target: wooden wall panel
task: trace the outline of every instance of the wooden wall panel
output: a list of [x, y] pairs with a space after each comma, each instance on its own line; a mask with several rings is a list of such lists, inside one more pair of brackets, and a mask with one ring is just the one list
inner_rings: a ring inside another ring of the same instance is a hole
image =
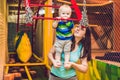
[[[5, 15], [6, 17], [6, 13], [7, 15], [6, 8], [6, 0], [0, 0], [0, 13], [2, 13], [4, 17]], [[5, 16], [5, 21], [6, 19], [6, 18]]]
[[6, 4], [6, 0], [0, 0], [0, 80], [3, 80], [4, 70], [4, 66], [6, 62], [7, 58], [7, 52], [8, 54], [7, 47], [7, 16], [6, 18], [7, 14], [6, 9], [7, 11]]
[[4, 80], [1, 78], [3, 78], [4, 66], [6, 62], [7, 58], [7, 27], [3, 16], [0, 12], [0, 80]]

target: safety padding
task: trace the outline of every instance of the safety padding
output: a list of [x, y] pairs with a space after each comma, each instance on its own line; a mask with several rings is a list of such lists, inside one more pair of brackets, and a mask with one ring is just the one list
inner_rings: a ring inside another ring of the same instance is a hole
[[97, 68], [101, 78], [101, 80], [120, 80], [120, 68], [118, 66], [106, 63], [101, 61], [97, 61]]
[[100, 67], [98, 68], [100, 72], [101, 70], [101, 75], [100, 73], [101, 77], [101, 80], [109, 80], [108, 75], [106, 73], [106, 68], [108, 65], [106, 63], [102, 62], [101, 61], [99, 65], [99, 61], [98, 64]]
[[120, 69], [118, 67], [114, 65], [110, 65], [111, 72], [111, 76], [110, 79], [113, 80], [118, 80], [118, 75], [119, 77], [118, 73], [118, 69]]
[[97, 68], [97, 64], [96, 60], [92, 60], [88, 62], [88, 67], [89, 65], [88, 70], [86, 73], [84, 73], [76, 71], [77, 73], [78, 79], [81, 80], [101, 80], [101, 78]]
[[15, 38], [15, 45], [16, 51], [20, 60], [23, 62], [27, 62], [30, 58], [32, 56], [32, 52], [30, 40], [29, 39], [27, 33], [21, 32], [19, 32]]

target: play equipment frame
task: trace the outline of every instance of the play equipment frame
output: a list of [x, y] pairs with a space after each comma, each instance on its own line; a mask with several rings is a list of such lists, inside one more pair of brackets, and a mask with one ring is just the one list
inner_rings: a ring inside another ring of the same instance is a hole
[[[45, 4], [46, 5], [39, 5], [35, 4], [35, 5], [29, 3], [28, 5], [31, 7], [35, 7], [36, 5], [39, 6], [45, 7], [46, 12], [44, 16], [45, 17], [40, 17], [34, 16], [33, 19], [44, 19], [43, 22], [43, 33], [44, 35], [43, 40], [45, 41], [43, 45], [43, 58], [44, 58], [43, 60], [35, 55], [34, 53], [33, 56], [40, 61], [42, 62], [38, 63], [25, 63], [11, 64], [6, 64], [5, 67], [5, 74], [8, 74], [9, 68], [9, 67], [14, 66], [23, 66], [25, 69], [25, 71], [27, 75], [29, 80], [32, 80], [32, 78], [29, 71], [28, 67], [31, 66], [39, 66], [43, 65], [47, 67], [49, 70], [50, 68], [50, 66], [48, 62], [48, 58], [47, 56], [49, 51], [52, 46], [53, 42], [53, 30], [51, 26], [49, 25], [52, 25], [52, 20], [56, 20], [56, 18], [53, 18], [53, 14], [48, 12], [51, 12], [53, 7], [60, 8], [57, 6], [52, 6], [51, 3], [52, 5], [52, 0], [48, 0]], [[81, 13], [79, 9], [76, 4], [75, 0], [71, 0], [73, 4], [71, 7], [74, 8], [77, 16], [77, 19], [73, 19], [73, 18], [67, 20], [75, 20], [73, 21], [78, 20], [82, 19], [81, 18]], [[19, 7], [20, 9], [21, 0], [19, 0], [20, 3], [18, 5], [19, 9], [18, 7], [18, 20], [17, 26], [18, 28], [19, 26], [19, 15], [20, 11]], [[19, 30], [17, 27], [17, 33]], [[27, 1], [30, 2], [30, 0]]]

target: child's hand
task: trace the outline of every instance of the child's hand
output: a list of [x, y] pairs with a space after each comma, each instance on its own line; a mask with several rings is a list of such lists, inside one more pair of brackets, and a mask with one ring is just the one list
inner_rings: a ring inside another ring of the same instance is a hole
[[[60, 21], [64, 21], [64, 22], [68, 21], [66, 19], [68, 19], [69, 18], [55, 17], [60, 20], [57, 20], [59, 23]], [[64, 20], [65, 19], [65, 20]]]
[[56, 17], [58, 20], [55, 21], [59, 23], [61, 20], [60, 21], [61, 17]]
[[53, 63], [54, 67], [59, 68], [61, 66], [61, 62], [57, 60], [56, 59]]
[[[58, 24], [60, 21], [61, 20], [55, 20], [53, 23], [53, 28], [56, 29]], [[58, 19], [60, 19], [60, 17], [55, 17]]]

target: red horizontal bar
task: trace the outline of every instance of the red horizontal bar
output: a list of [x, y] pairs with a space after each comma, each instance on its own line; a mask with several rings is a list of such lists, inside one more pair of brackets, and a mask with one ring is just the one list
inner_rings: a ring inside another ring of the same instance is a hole
[[39, 7], [37, 6], [46, 7], [50, 7], [59, 8], [61, 6], [54, 6], [56, 5], [52, 6], [54, 5], [48, 5], [36, 4], [30, 4], [30, 7]]
[[54, 20], [68, 20], [79, 21], [79, 19], [75, 18], [64, 19], [60, 18], [62, 19], [55, 18], [45, 17], [38, 17], [34, 16], [33, 19], [41, 19]]
[[[36, 4], [30, 4], [30, 7], [38, 7], [39, 6], [44, 7], [48, 7], [59, 8], [61, 6], [53, 5], [48, 5]], [[70, 7], [73, 8], [73, 6]]]

